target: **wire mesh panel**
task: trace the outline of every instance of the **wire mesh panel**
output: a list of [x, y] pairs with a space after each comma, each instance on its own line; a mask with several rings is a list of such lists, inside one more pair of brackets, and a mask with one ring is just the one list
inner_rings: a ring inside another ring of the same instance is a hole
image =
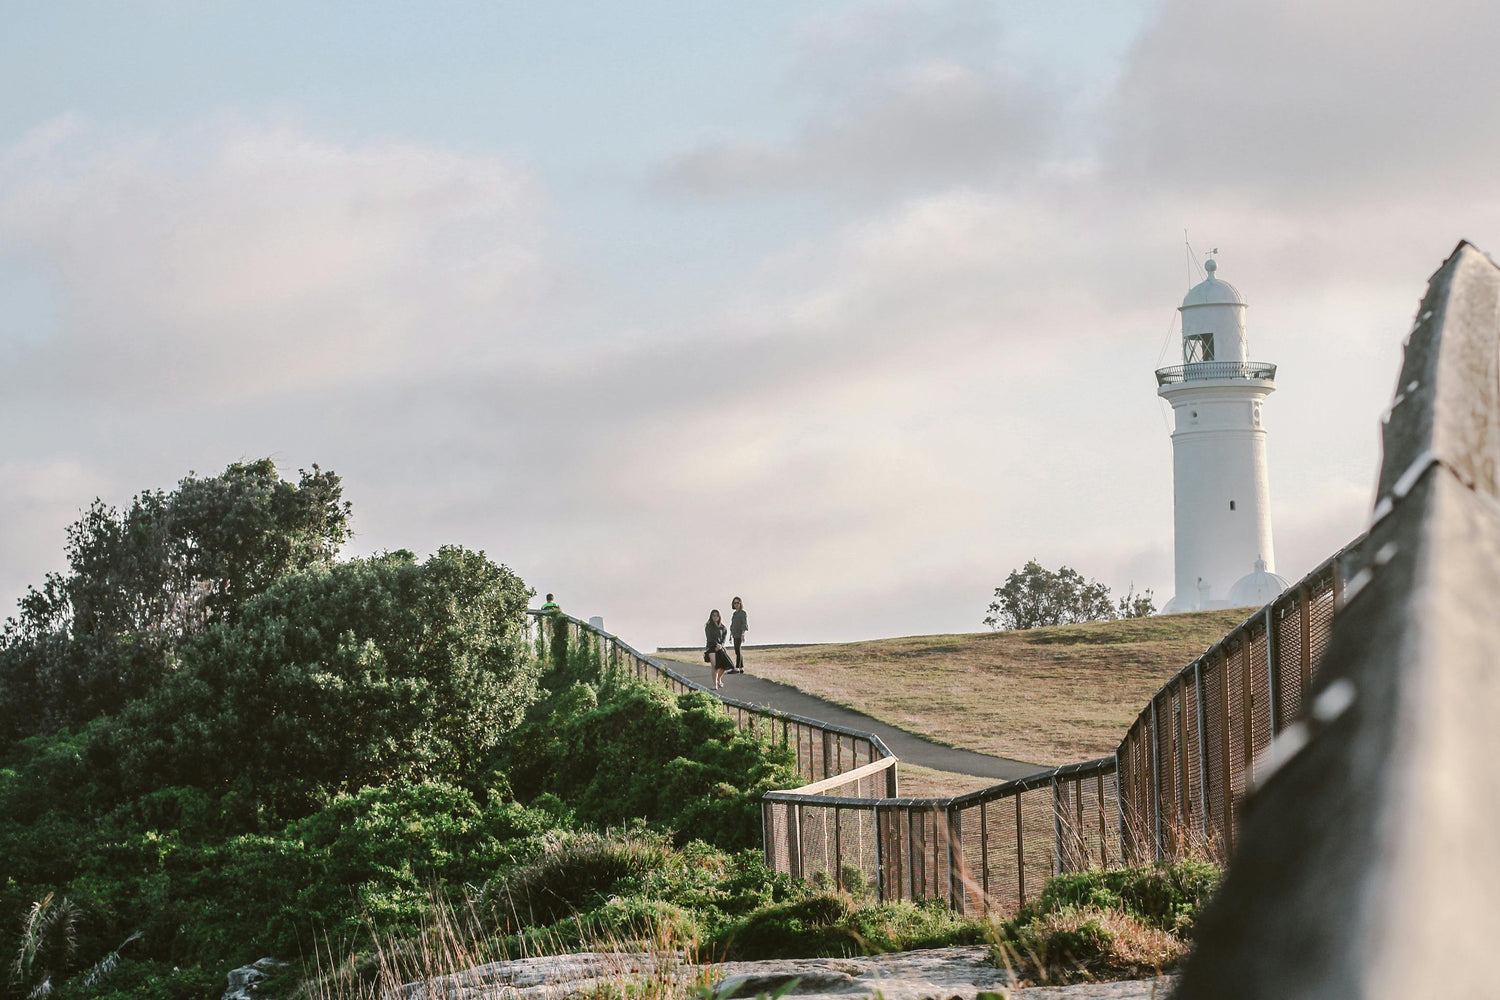
[[1052, 789], [1048, 786], [1021, 793], [1022, 819], [1022, 833], [1025, 844], [1024, 864], [1025, 880], [1029, 899], [1037, 898], [1046, 880], [1056, 874], [1055, 843], [1055, 815]]
[[1248, 737], [1250, 741], [1249, 754], [1251, 761], [1269, 745], [1272, 737], [1269, 667], [1267, 657], [1266, 629], [1262, 626], [1252, 633], [1250, 644], [1249, 676], [1251, 697]]
[[834, 881], [834, 835], [836, 828], [832, 808], [819, 805], [805, 805], [797, 807], [801, 813], [799, 826], [802, 850], [800, 862], [801, 878], [822, 888], [832, 888]]
[[1329, 641], [1335, 609], [1334, 590], [1331, 580], [1325, 586], [1321, 587], [1312, 595], [1310, 611], [1311, 623], [1309, 629], [1312, 641], [1311, 669], [1315, 676], [1320, 661]]
[[1228, 709], [1227, 740], [1229, 787], [1231, 811], [1229, 836], [1232, 845], [1236, 831], [1237, 816], [1233, 812], [1244, 791], [1246, 782], [1245, 767], [1248, 745], [1247, 720], [1250, 706], [1247, 701], [1249, 686], [1247, 672], [1249, 658], [1246, 640], [1242, 635], [1238, 644], [1226, 657], [1228, 680]]
[[1277, 693], [1276, 704], [1278, 728], [1284, 728], [1298, 713], [1305, 697], [1303, 686], [1301, 665], [1304, 642], [1304, 632], [1300, 607], [1300, 587], [1288, 599], [1278, 603], [1273, 614], [1277, 630], [1277, 661], [1276, 665]]
[[1187, 824], [1196, 840], [1205, 835], [1205, 775], [1203, 733], [1204, 711], [1201, 667], [1188, 673], [1184, 681], [1186, 731], [1184, 752], [1187, 770], [1186, 790], [1187, 798], [1185, 813]]
[[875, 838], [874, 808], [861, 807], [839, 809], [837, 825], [838, 838], [839, 886], [856, 896], [874, 892], [879, 876]]
[[987, 862], [985, 847], [989, 834], [987, 827], [987, 804], [983, 803], [964, 809], [957, 810], [956, 825], [962, 861], [960, 883], [962, 911], [971, 914], [982, 913], [989, 909]]
[[1154, 743], [1155, 756], [1153, 760], [1152, 779], [1156, 786], [1152, 804], [1154, 810], [1153, 823], [1153, 836], [1159, 848], [1170, 854], [1173, 849], [1171, 836], [1175, 823], [1176, 786], [1175, 747], [1174, 734], [1176, 713], [1172, 690], [1168, 689], [1159, 694], [1154, 700], [1155, 711], [1153, 715]]
[[1204, 688], [1205, 720], [1204, 738], [1207, 749], [1208, 809], [1208, 826], [1211, 842], [1226, 845], [1229, 832], [1227, 822], [1229, 805], [1227, 775], [1230, 767], [1226, 726], [1226, 713], [1228, 682], [1224, 656], [1218, 655], [1206, 659], [1201, 668], [1201, 682]]

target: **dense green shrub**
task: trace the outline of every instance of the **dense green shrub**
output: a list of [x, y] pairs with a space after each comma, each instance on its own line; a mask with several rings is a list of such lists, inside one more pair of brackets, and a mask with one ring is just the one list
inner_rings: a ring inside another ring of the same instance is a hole
[[522, 627], [527, 591], [517, 577], [478, 553], [448, 546], [421, 564], [405, 551], [289, 574], [245, 604], [236, 623], [216, 626], [180, 650], [180, 666], [157, 690], [127, 706], [113, 735], [128, 793], [141, 794], [166, 784], [236, 791], [258, 810], [290, 818], [307, 813], [320, 795], [401, 780], [459, 780], [469, 777], [518, 723], [535, 693], [536, 666], [526, 650]]
[[701, 953], [714, 959], [743, 960], [876, 954], [898, 950], [982, 943], [986, 938], [986, 927], [981, 922], [956, 915], [942, 901], [930, 900], [917, 903], [906, 901], [860, 906], [844, 894], [821, 893], [759, 908], [741, 920], [728, 924], [701, 946]]
[[1049, 879], [1037, 900], [1022, 913], [1021, 918], [1073, 908], [1119, 909], [1149, 925], [1185, 938], [1190, 938], [1199, 912], [1216, 890], [1221, 879], [1221, 870], [1209, 862], [1198, 860], [1182, 860], [1169, 863], [1109, 869], [1091, 869], [1083, 872], [1063, 874]]
[[609, 675], [596, 686], [578, 683], [550, 698], [543, 713], [534, 713], [513, 745], [507, 766], [519, 794], [546, 792], [571, 805], [580, 821], [600, 826], [619, 825], [639, 817], [676, 831], [679, 845], [696, 838], [733, 850], [759, 843], [759, 796], [769, 789], [801, 784], [792, 751], [764, 743], [738, 730], [716, 700], [702, 692], [675, 694], [653, 683]]

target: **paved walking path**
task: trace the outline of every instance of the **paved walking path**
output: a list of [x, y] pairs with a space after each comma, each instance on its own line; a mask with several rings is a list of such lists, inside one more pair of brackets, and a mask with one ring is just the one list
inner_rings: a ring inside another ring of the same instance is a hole
[[[902, 762], [942, 771], [992, 778], [998, 782], [1024, 777], [1046, 770], [1045, 766], [948, 746], [910, 733], [862, 713], [809, 694], [788, 685], [746, 673], [726, 675], [723, 692], [726, 696], [812, 719], [877, 734]], [[706, 663], [672, 659], [663, 653], [656, 655], [675, 671], [710, 688], [712, 684], [711, 670]]]

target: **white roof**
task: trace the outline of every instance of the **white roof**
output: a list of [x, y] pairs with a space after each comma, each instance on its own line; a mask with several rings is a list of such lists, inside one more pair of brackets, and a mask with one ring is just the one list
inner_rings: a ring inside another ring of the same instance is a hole
[[1264, 560], [1258, 559], [1254, 571], [1238, 580], [1231, 589], [1228, 596], [1228, 602], [1231, 607], [1263, 606], [1273, 600], [1290, 586], [1290, 582], [1280, 575], [1267, 571]]
[[1215, 276], [1217, 265], [1215, 260], [1210, 259], [1204, 264], [1209, 276], [1205, 280], [1189, 290], [1182, 303], [1182, 308], [1206, 305], [1245, 305], [1245, 300], [1235, 287]]

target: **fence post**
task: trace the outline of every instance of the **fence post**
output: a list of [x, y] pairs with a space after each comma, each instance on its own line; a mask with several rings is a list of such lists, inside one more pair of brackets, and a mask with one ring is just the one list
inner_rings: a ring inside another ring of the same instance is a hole
[[762, 820], [763, 851], [768, 868], [775, 871], [774, 840], [774, 831], [772, 821], [772, 804], [763, 800], [761, 804]]
[[792, 877], [799, 880], [803, 877], [802, 868], [802, 831], [801, 827], [802, 809], [801, 803], [790, 805], [788, 818], [789, 834], [789, 865]]
[[887, 897], [886, 882], [887, 878], [884, 849], [884, 844], [886, 832], [883, 828], [881, 817], [882, 811], [879, 805], [875, 805], [872, 809], [874, 820], [876, 883], [877, 903], [884, 903]]
[[822, 729], [822, 738], [823, 777], [828, 777], [833, 773], [831, 769], [832, 765], [832, 749], [831, 738], [832, 734], [826, 729]]
[[987, 802], [981, 801], [979, 810], [980, 820], [981, 872], [981, 887], [982, 891], [981, 908], [981, 914], [987, 913], [990, 895], [989, 876], [988, 849]]
[[1015, 814], [1019, 899], [1020, 905], [1024, 905], [1026, 901], [1024, 847], [1024, 836], [1021, 800], [1023, 793], [1018, 791], [1015, 796]]
[[885, 769], [886, 777], [886, 797], [891, 798], [898, 798], [898, 786], [897, 763], [893, 763]]

